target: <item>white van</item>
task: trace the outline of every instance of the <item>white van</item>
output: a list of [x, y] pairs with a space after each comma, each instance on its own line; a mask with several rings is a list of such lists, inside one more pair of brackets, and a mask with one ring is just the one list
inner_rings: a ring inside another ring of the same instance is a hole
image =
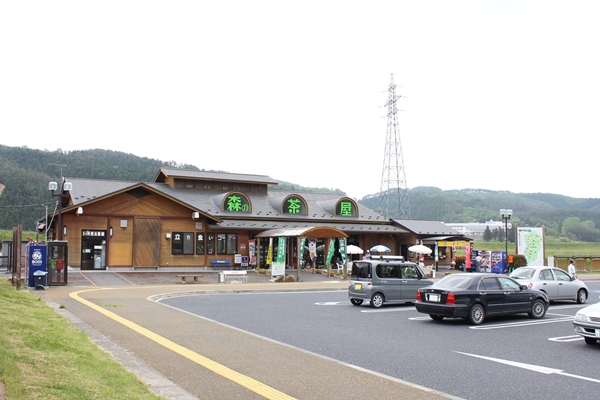
[[358, 306], [368, 299], [371, 307], [378, 308], [384, 304], [395, 303], [412, 303], [416, 302], [417, 289], [434, 284], [433, 280], [427, 279], [425, 274], [417, 264], [410, 262], [403, 262], [380, 260], [362, 260], [353, 262], [351, 274], [351, 280], [348, 291], [349, 298], [352, 304]]

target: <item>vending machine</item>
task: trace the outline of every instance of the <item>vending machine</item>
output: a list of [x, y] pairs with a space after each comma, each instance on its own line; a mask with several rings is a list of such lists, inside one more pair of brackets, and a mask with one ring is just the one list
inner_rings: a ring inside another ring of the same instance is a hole
[[506, 252], [497, 250], [491, 252], [491, 258], [492, 272], [500, 274], [507, 274], [507, 257]]

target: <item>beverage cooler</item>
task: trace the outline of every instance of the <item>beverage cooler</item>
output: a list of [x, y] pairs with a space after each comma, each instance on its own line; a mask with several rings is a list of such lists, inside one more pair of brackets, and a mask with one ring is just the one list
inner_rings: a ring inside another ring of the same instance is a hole
[[506, 252], [502, 251], [491, 251], [491, 264], [493, 273], [503, 274], [507, 273], [507, 256]]
[[50, 286], [54, 286], [67, 285], [68, 273], [68, 250], [67, 241], [47, 241], [47, 284]]

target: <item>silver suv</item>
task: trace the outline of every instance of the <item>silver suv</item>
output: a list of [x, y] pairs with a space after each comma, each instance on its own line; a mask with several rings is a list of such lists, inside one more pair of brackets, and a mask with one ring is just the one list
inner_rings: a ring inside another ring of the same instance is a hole
[[357, 306], [362, 304], [364, 300], [370, 300], [370, 307], [379, 308], [385, 303], [415, 303], [417, 290], [422, 287], [432, 285], [434, 281], [426, 278], [425, 274], [417, 264], [409, 262], [371, 260], [367, 261], [354, 261], [352, 266], [351, 279], [348, 291], [348, 295], [352, 304]]

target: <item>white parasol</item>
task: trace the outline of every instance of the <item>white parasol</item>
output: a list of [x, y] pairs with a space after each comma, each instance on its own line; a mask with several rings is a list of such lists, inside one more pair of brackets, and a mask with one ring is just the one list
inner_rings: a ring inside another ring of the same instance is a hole
[[427, 255], [432, 253], [432, 249], [426, 246], [422, 245], [414, 245], [410, 247], [409, 246], [408, 250], [415, 253], [422, 254], [427, 254]]
[[346, 249], [346, 253], [349, 254], [363, 254], [363, 250], [359, 247], [354, 245], [348, 245]]

